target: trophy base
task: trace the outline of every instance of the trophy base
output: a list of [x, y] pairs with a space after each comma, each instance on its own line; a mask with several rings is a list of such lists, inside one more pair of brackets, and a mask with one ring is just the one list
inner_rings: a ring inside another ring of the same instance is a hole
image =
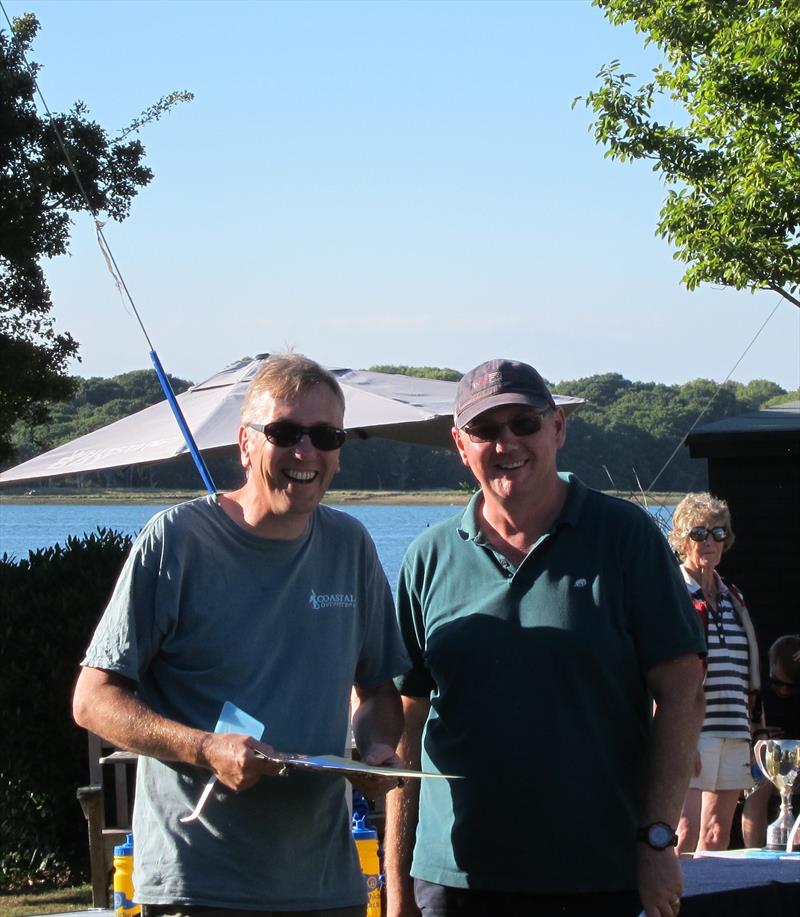
[[[767, 842], [764, 848], [766, 850], [781, 851], [785, 852], [791, 826], [787, 829], [782, 826], [776, 830], [772, 825], [768, 830], [767, 837]], [[792, 846], [792, 852], [796, 852], [800, 851], [800, 843], [795, 842]]]

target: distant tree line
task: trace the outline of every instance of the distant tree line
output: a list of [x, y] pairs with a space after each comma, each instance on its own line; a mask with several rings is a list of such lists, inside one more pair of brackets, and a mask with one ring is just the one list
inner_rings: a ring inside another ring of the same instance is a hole
[[[585, 398], [588, 402], [569, 419], [567, 443], [560, 453], [560, 466], [578, 474], [589, 486], [636, 491], [640, 482], [646, 489], [713, 396], [702, 423], [740, 414], [793, 397], [777, 384], [761, 379], [746, 384], [727, 382], [718, 390], [715, 381], [699, 379], [679, 385], [629, 381], [616, 372], [554, 383], [550, 388], [557, 393]], [[51, 419], [46, 425], [32, 427], [19, 422], [11, 434], [19, 462], [142, 409], [164, 398], [153, 371], [136, 371], [108, 378], [77, 378], [77, 393], [71, 402], [50, 405]], [[471, 487], [470, 477], [453, 451], [378, 439], [345, 443], [341, 471], [334, 480], [333, 488], [385, 490], [461, 489]], [[142, 487], [191, 489], [201, 487], [196, 471], [188, 458], [163, 463], [90, 473], [80, 476], [81, 487]], [[706, 463], [690, 459], [686, 448], [681, 448], [655, 486], [659, 490], [684, 491], [706, 487]], [[237, 487], [243, 474], [233, 450], [208, 454], [208, 462], [218, 488]], [[461, 377], [456, 370], [429, 367], [379, 366], [372, 371], [399, 372], [450, 380]], [[170, 377], [178, 394], [192, 385], [188, 380]]]

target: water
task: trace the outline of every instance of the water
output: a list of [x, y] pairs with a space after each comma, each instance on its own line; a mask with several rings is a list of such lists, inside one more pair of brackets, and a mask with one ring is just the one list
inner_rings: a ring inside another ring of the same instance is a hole
[[[134, 536], [152, 515], [165, 508], [168, 504], [79, 504], [27, 503], [0, 505], [0, 556], [5, 552], [17, 560], [26, 558], [30, 550], [64, 543], [69, 536], [79, 536], [96, 531], [98, 527], [110, 528]], [[350, 505], [338, 507], [361, 521], [372, 535], [389, 582], [394, 586], [405, 550], [417, 534], [426, 527], [457, 512], [459, 506], [434, 504], [411, 504], [407, 505]], [[668, 528], [673, 507], [652, 507], [651, 512], [660, 517], [659, 524]]]
[[[16, 560], [27, 558], [29, 550], [65, 543], [68, 537], [94, 532], [100, 527], [113, 529], [134, 536], [151, 516], [169, 504], [90, 504], [25, 503], [0, 505], [0, 557], [5, 552]], [[396, 583], [402, 558], [406, 549], [416, 535], [427, 526], [456, 513], [459, 506], [435, 504], [414, 504], [410, 505], [352, 505], [335, 507], [349, 513], [365, 525], [375, 542], [382, 565], [391, 584]]]

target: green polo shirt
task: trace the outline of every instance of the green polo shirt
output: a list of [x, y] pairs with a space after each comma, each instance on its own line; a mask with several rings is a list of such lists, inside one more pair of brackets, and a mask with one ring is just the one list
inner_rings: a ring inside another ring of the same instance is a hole
[[644, 672], [661, 661], [705, 650], [704, 639], [674, 558], [653, 520], [637, 505], [588, 489], [573, 475], [561, 475], [570, 485], [562, 513], [517, 568], [487, 544], [476, 523], [480, 494], [458, 515], [424, 531], [408, 549], [400, 574], [397, 605], [401, 631], [414, 667], [397, 681], [402, 694], [431, 698], [431, 708], [423, 737], [423, 768], [463, 775], [465, 780], [422, 780], [419, 823], [412, 875], [448, 886], [553, 894], [631, 889], [635, 887], [635, 836], [643, 787], [651, 710]]

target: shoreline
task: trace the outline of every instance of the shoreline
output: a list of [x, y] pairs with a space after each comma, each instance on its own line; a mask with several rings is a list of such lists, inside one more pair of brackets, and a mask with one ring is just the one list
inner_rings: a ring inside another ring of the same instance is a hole
[[[204, 496], [205, 490], [187, 491], [168, 490], [164, 491], [113, 491], [54, 491], [34, 491], [26, 493], [0, 493], [0, 505], [17, 505], [49, 503], [56, 504], [161, 504], [178, 503]], [[330, 490], [325, 497], [323, 503], [337, 505], [407, 505], [420, 504], [465, 505], [471, 496], [473, 491], [459, 490], [390, 491], [358, 490]], [[647, 502], [664, 505], [674, 505], [682, 499], [684, 493], [664, 492], [647, 493]], [[608, 494], [641, 503], [641, 495], [627, 492], [608, 490]]]

